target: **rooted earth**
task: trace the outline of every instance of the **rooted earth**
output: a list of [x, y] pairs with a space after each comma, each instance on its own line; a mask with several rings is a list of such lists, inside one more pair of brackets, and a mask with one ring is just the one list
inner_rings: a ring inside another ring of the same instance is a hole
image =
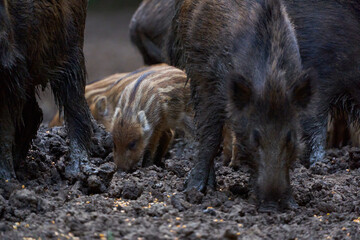
[[217, 191], [208, 191], [205, 195], [195, 192], [183, 194], [183, 183], [189, 170], [193, 166], [196, 154], [196, 145], [187, 140], [176, 139], [173, 147], [165, 160], [165, 169], [154, 166], [139, 169], [131, 173], [116, 172], [111, 153], [111, 139], [109, 135], [97, 133], [93, 139], [94, 145], [89, 162], [78, 180], [67, 179], [65, 172], [69, 152], [68, 141], [63, 127], [49, 129], [41, 127], [26, 160], [17, 171], [18, 180], [0, 180], [0, 239], [184, 239], [360, 239], [360, 149], [348, 147], [337, 150], [329, 150], [325, 160], [308, 169], [297, 163], [292, 172], [293, 194], [300, 208], [294, 210], [289, 210], [281, 213], [265, 214], [258, 213], [249, 182], [249, 169], [245, 166], [236, 171], [228, 167], [222, 166], [221, 157], [216, 161]]

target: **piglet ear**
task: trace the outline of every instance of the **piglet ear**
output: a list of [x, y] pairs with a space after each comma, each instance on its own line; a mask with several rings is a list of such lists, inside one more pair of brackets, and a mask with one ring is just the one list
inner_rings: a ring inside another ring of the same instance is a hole
[[100, 115], [104, 116], [108, 115], [107, 102], [107, 98], [104, 96], [99, 97], [96, 101], [95, 106], [97, 111]]
[[314, 74], [310, 71], [308, 71], [302, 75], [293, 85], [291, 89], [291, 97], [292, 103], [301, 108], [306, 108], [310, 102], [312, 98], [314, 90], [314, 84], [313, 78], [314, 80]]
[[240, 110], [241, 110], [246, 106], [248, 105], [253, 95], [253, 87], [251, 82], [241, 75], [236, 73], [235, 73], [228, 75], [228, 84], [227, 88], [228, 96], [230, 103]]
[[138, 114], [138, 118], [139, 122], [141, 125], [144, 133], [146, 133], [150, 131], [150, 126], [147, 120], [146, 115], [144, 111], [140, 111]]

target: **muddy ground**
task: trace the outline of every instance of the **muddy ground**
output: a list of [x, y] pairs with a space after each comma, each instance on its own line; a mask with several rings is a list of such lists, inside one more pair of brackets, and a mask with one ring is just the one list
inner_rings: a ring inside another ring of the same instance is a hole
[[65, 178], [64, 169], [68, 159], [69, 148], [64, 129], [60, 127], [49, 129], [41, 127], [26, 160], [17, 171], [19, 182], [12, 180], [0, 182], [0, 239], [152, 239], [360, 239], [360, 149], [347, 147], [339, 150], [328, 150], [327, 160], [308, 169], [296, 163], [292, 175], [292, 182], [295, 197], [300, 209], [273, 214], [258, 214], [249, 186], [249, 172], [246, 166], [237, 171], [223, 166], [219, 159], [216, 164], [216, 171], [218, 183], [216, 191], [208, 191], [206, 195], [194, 192], [186, 195], [182, 192], [184, 180], [189, 169], [193, 166], [196, 153], [195, 144], [178, 138], [166, 160], [164, 169], [157, 167], [141, 168], [131, 173], [115, 172], [115, 167], [112, 161], [110, 136], [100, 132], [92, 139], [96, 145], [92, 151], [89, 165], [78, 181], [70, 181]]

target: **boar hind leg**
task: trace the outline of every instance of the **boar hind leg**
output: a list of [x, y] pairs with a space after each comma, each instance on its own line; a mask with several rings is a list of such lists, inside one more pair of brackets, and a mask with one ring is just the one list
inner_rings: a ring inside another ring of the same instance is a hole
[[[221, 99], [209, 88], [205, 89], [198, 89], [198, 93], [193, 92], [192, 94], [194, 102], [196, 133], [197, 140], [199, 141], [199, 152], [197, 158], [197, 163], [191, 171], [185, 183], [186, 191], [188, 191], [194, 188], [198, 191], [205, 191], [207, 186], [211, 187], [215, 187], [215, 180], [214, 159], [218, 153], [222, 140], [222, 134], [224, 123], [224, 108], [220, 103], [216, 104], [216, 99]], [[192, 91], [198, 88], [192, 84]], [[201, 98], [197, 93], [205, 94]]]
[[88, 150], [90, 146], [92, 134], [92, 123], [90, 111], [84, 96], [85, 90], [85, 69], [84, 60], [82, 52], [78, 50], [76, 55], [76, 49], [74, 57], [67, 63], [65, 67], [60, 68], [59, 73], [55, 75], [51, 83], [51, 87], [58, 105], [64, 109], [64, 117], [70, 141], [70, 161], [65, 170], [65, 174], [67, 178], [72, 179], [76, 177], [80, 171], [80, 166], [88, 163]]
[[170, 129], [167, 130], [163, 132], [159, 141], [159, 146], [158, 144], [157, 150], [155, 155], [154, 160], [155, 165], [162, 167], [164, 167], [164, 163], [162, 162], [162, 158], [164, 157], [167, 152], [171, 142], [172, 142], [174, 136], [174, 132]]
[[0, 108], [0, 179], [5, 179], [16, 178], [13, 164], [13, 147], [15, 139], [14, 140], [15, 134], [15, 124], [13, 118], [7, 105], [3, 104]]
[[28, 97], [27, 101], [24, 106], [22, 114], [22, 120], [16, 130], [15, 140], [15, 144], [14, 159], [15, 168], [25, 159], [30, 146], [31, 141], [35, 136], [42, 120], [42, 111], [37, 103], [35, 95], [35, 91], [32, 91], [32, 93], [28, 93]]
[[328, 113], [324, 114], [320, 114], [317, 116], [308, 118], [303, 122], [304, 136], [306, 146], [304, 154], [302, 158], [302, 162], [307, 168], [316, 162], [322, 160], [325, 156], [326, 137], [327, 129]]

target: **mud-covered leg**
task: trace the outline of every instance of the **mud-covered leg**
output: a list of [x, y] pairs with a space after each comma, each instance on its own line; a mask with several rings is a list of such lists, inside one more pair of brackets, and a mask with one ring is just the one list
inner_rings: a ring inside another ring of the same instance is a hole
[[162, 161], [163, 156], [167, 153], [169, 147], [171, 142], [172, 142], [174, 135], [174, 131], [170, 129], [168, 129], [162, 133], [162, 135], [159, 141], [159, 145], [158, 145], [154, 159], [155, 166], [156, 165], [162, 167], [164, 167], [164, 163]]
[[32, 92], [27, 94], [28, 98], [24, 106], [22, 114], [22, 121], [18, 125], [16, 130], [16, 134], [14, 152], [14, 166], [16, 170], [17, 166], [25, 159], [28, 151], [32, 140], [36, 135], [38, 129], [42, 120], [42, 111], [37, 103], [34, 89]]
[[322, 160], [325, 156], [326, 137], [328, 116], [326, 112], [326, 114], [319, 114], [318, 116], [305, 119], [304, 123], [303, 121], [304, 136], [306, 147], [302, 161], [303, 164], [308, 167], [318, 161]]
[[75, 178], [80, 171], [80, 164], [88, 164], [88, 150], [91, 142], [92, 130], [92, 124], [90, 111], [86, 102], [84, 94], [85, 92], [85, 66], [82, 51], [79, 49], [74, 50], [74, 57], [68, 61], [64, 67], [60, 67], [58, 73], [57, 72], [51, 82], [52, 89], [59, 107], [64, 107], [64, 116], [70, 142], [70, 163], [66, 166], [65, 173], [66, 177], [70, 179]]
[[[216, 98], [216, 90], [214, 93], [213, 87], [209, 86], [205, 89], [198, 89], [196, 85], [192, 82], [192, 92], [195, 114], [196, 135], [199, 142], [199, 151], [196, 164], [190, 173], [185, 183], [186, 189], [184, 190], [188, 191], [194, 188], [199, 191], [205, 191], [210, 181], [212, 186], [214, 186], [215, 180], [214, 159], [218, 153], [222, 139], [222, 134], [224, 123], [224, 111], [225, 107], [220, 103], [214, 104], [215, 100], [211, 99], [221, 99], [221, 97]], [[201, 97], [197, 94], [200, 92], [203, 94]], [[211, 172], [211, 178], [209, 178]]]
[[15, 124], [8, 108], [6, 104], [0, 105], [0, 179], [5, 179], [16, 178], [15, 174], [14, 169], [12, 152], [15, 139]]

